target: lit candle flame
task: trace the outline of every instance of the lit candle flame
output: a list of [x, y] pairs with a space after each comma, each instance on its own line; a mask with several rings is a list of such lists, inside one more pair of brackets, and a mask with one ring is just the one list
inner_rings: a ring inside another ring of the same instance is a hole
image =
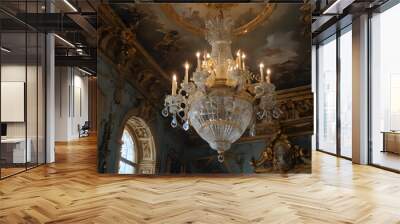
[[189, 64], [187, 61], [184, 66], [185, 66], [185, 76], [184, 80], [186, 84], [188, 83], [189, 79]]
[[271, 72], [271, 71], [268, 67], [267, 72], [267, 83], [271, 83], [271, 74], [270, 76]]

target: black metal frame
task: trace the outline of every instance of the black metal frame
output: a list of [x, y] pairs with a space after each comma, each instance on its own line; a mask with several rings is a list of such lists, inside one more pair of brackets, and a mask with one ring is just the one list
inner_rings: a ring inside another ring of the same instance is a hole
[[[353, 159], [341, 154], [341, 128], [340, 105], [341, 101], [340, 92], [341, 70], [340, 59], [340, 37], [346, 32], [341, 32], [347, 29], [351, 24], [339, 29], [335, 33], [320, 41], [316, 46], [316, 105], [317, 103], [315, 117], [316, 115], [316, 150], [324, 153], [342, 158], [349, 160]], [[319, 121], [318, 123], [319, 117], [319, 91], [320, 93], [319, 84], [319, 45], [323, 42], [335, 35], [335, 39], [330, 41], [336, 41], [336, 153], [329, 152], [323, 149], [320, 149], [319, 144]]]
[[368, 122], [367, 127], [367, 131], [368, 151], [367, 160], [368, 164], [373, 164], [372, 161], [372, 155], [373, 151], [372, 146], [372, 112], [371, 114], [372, 109], [371, 98], [372, 88], [371, 75], [372, 67], [371, 62], [372, 50], [371, 45], [372, 47], [371, 36], [372, 36], [371, 29], [371, 23], [372, 13], [368, 11], [368, 24], [367, 39], [368, 43], [367, 44], [368, 48], [367, 59], [367, 67], [368, 65], [367, 74], [367, 93], [368, 91], [367, 100], [367, 109], [368, 107], [367, 118]]
[[[1, 84], [2, 78], [1, 65], [2, 57], [2, 53], [0, 50], [0, 112], [1, 110]], [[2, 32], [0, 32], [0, 48], [2, 45]], [[2, 159], [1, 155], [2, 149], [1, 143], [0, 145], [0, 164], [1, 162], [1, 157]], [[2, 176], [2, 170], [0, 165], [0, 180]], [[0, 23], [0, 31], [2, 27], [2, 23]], [[0, 114], [0, 125], [1, 123], [1, 112]]]
[[341, 77], [340, 52], [340, 47], [341, 43], [340, 38], [341, 34], [341, 30], [337, 30], [336, 33], [336, 154], [341, 157], [341, 106], [340, 108], [341, 102], [341, 87], [340, 89], [341, 81]]
[[[47, 109], [47, 60], [47, 33], [44, 33], [32, 27], [25, 23], [23, 23], [25, 29], [23, 33], [25, 34], [25, 69], [24, 100], [24, 109], [25, 131], [25, 136], [24, 136], [26, 144], [25, 145], [25, 169], [14, 173], [7, 176], [2, 176], [2, 169], [0, 166], [0, 180], [2, 180], [34, 168], [38, 167], [47, 163]], [[44, 125], [43, 148], [44, 155], [42, 155], [44, 160], [41, 164], [39, 161], [39, 106], [36, 107], [36, 140], [37, 144], [36, 161], [33, 166], [28, 166], [27, 160], [28, 156], [26, 152], [28, 147], [27, 143], [28, 135], [28, 131], [27, 118], [28, 114], [27, 109], [27, 85], [28, 67], [27, 69], [28, 61], [28, 33], [33, 30], [36, 35], [36, 92], [37, 106], [39, 103], [39, 68], [38, 70], [39, 62], [39, 32], [44, 34], [43, 38], [44, 50], [40, 52], [43, 53], [42, 60], [44, 60], [43, 70], [43, 77], [42, 82], [44, 82], [44, 94], [43, 105], [44, 111], [43, 121]], [[39, 3], [44, 1], [36, 0], [36, 11], [39, 11]], [[27, 11], [27, 3], [32, 1], [25, 0], [23, 3], [25, 3], [25, 11]], [[3, 32], [0, 32], [0, 46], [1, 44], [1, 37]], [[2, 57], [0, 53], [0, 65], [1, 67]], [[0, 157], [1, 155], [1, 143], [0, 145]], [[1, 80], [1, 70], [0, 72], [0, 82]], [[47, 6], [46, 9], [47, 12]]]

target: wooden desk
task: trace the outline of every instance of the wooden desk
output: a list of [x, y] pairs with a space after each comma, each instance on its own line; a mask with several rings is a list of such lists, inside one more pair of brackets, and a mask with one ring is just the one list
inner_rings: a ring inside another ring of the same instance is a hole
[[396, 131], [396, 132], [389, 131], [391, 132], [382, 132], [383, 134], [383, 151], [381, 152], [390, 152], [398, 154], [400, 154], [400, 132]]
[[[26, 142], [24, 138], [7, 138], [5, 139], [1, 139], [1, 153], [2, 159], [4, 159], [6, 164], [7, 163], [19, 164], [22, 163], [31, 162], [31, 139], [28, 138]], [[26, 150], [25, 152], [25, 145], [27, 145]], [[25, 143], [27, 142], [28, 144]]]

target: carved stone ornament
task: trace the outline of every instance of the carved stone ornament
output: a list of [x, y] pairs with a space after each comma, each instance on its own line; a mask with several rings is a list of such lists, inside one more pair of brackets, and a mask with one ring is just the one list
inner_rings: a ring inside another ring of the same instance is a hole
[[252, 160], [250, 163], [254, 168], [256, 173], [264, 173], [273, 171], [278, 172], [286, 172], [290, 171], [295, 168], [295, 166], [299, 165], [310, 164], [305, 154], [306, 150], [296, 145], [292, 145], [287, 136], [279, 132], [275, 137], [261, 154], [259, 159], [252, 158]]

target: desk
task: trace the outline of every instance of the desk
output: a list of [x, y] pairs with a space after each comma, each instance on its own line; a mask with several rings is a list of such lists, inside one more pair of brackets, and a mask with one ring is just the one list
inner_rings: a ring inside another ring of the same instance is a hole
[[[22, 163], [31, 162], [31, 139], [29, 139], [29, 137], [25, 143], [25, 138], [7, 138], [5, 139], [1, 139], [1, 153], [2, 159], [4, 159], [6, 164], [7, 163], [12, 163], [17, 164]], [[26, 148], [26, 152], [25, 149], [26, 142], [28, 143]]]
[[400, 154], [400, 132], [388, 131], [390, 132], [382, 132], [383, 134], [383, 151], [381, 152], [390, 152]]

